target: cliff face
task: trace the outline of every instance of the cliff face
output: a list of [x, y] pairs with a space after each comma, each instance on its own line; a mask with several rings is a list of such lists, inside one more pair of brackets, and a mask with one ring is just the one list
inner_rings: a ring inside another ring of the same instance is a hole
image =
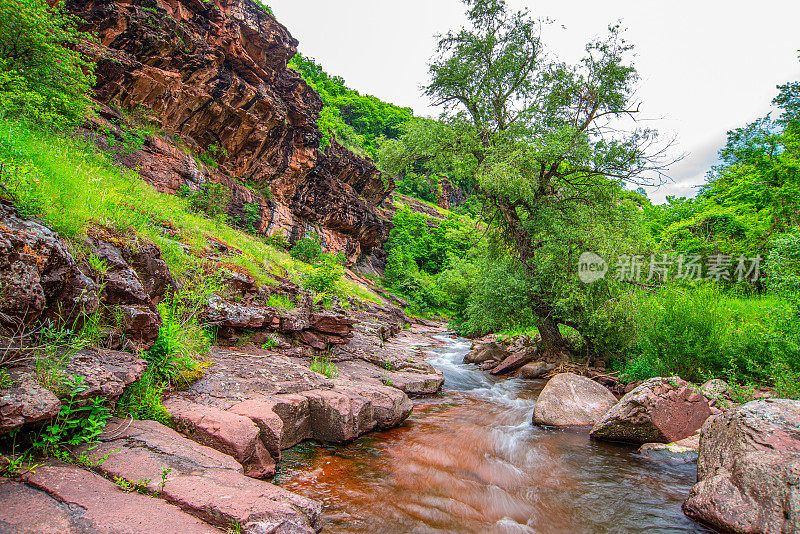
[[[209, 180], [226, 184], [233, 192], [228, 214], [240, 219], [247, 203], [259, 205], [253, 226], [261, 235], [282, 232], [292, 241], [312, 229], [323, 236], [327, 251], [344, 252], [352, 263], [388, 238], [389, 225], [374, 210], [392, 190], [392, 181], [383, 177], [372, 163], [334, 142], [325, 154], [319, 150], [320, 132], [316, 123], [322, 104], [320, 97], [286, 64], [296, 52], [297, 42], [275, 18], [251, 0], [67, 0], [67, 8], [86, 22], [82, 29], [96, 32], [101, 42], [93, 51], [97, 59], [95, 96], [101, 105], [99, 116], [89, 121], [89, 129], [124, 136], [132, 117], [152, 127], [143, 146], [118, 153], [118, 160], [164, 191], [175, 192], [184, 184], [195, 190]], [[216, 165], [202, 164], [196, 156], [212, 157]]]

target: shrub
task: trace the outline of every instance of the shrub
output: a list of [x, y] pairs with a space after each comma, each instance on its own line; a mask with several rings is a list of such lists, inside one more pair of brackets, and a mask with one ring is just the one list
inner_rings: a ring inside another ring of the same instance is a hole
[[768, 317], [774, 310], [778, 302], [767, 299], [738, 299], [727, 297], [714, 285], [707, 284], [697, 289], [667, 287], [653, 295], [642, 295], [628, 307], [628, 314], [635, 327], [635, 337], [622, 364], [626, 374], [633, 379], [645, 379], [655, 376], [678, 375], [687, 380], [698, 382], [717, 377], [744, 382], [764, 382], [769, 380], [772, 360], [770, 341], [772, 334]]
[[207, 182], [196, 192], [189, 197], [189, 206], [191, 210], [199, 213], [203, 213], [212, 219], [226, 214], [231, 195], [230, 191], [225, 185], [215, 182]]
[[0, 110], [19, 117], [25, 117], [46, 125], [63, 126], [84, 119], [91, 102], [86, 95], [94, 83], [93, 64], [83, 59], [76, 46], [91, 39], [90, 35], [79, 32], [76, 28], [79, 20], [65, 11], [62, 3], [51, 9], [45, 0], [3, 0], [0, 4]]
[[305, 236], [298, 240], [292, 248], [290, 254], [294, 258], [307, 263], [316, 263], [322, 252], [322, 238], [314, 234], [315, 235]]
[[339, 288], [339, 284], [344, 274], [344, 269], [341, 263], [341, 258], [323, 253], [321, 263], [314, 268], [312, 272], [303, 280], [302, 284], [305, 289], [329, 295], [337, 295], [340, 293]]

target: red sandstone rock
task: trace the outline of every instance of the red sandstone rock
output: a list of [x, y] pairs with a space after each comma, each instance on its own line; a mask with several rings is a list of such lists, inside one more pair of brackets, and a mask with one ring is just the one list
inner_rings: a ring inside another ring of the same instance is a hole
[[[286, 66], [299, 44], [275, 18], [251, 0], [218, 1], [168, 0], [148, 11], [135, 3], [112, 3], [101, 0], [67, 0], [66, 7], [86, 22], [84, 29], [98, 33], [95, 97], [102, 103], [98, 119], [87, 122], [88, 131], [108, 127], [114, 136], [123, 134], [114, 124], [128, 120], [118, 109], [132, 110], [143, 109], [168, 135], [152, 135], [142, 149], [116, 155], [119, 163], [135, 169], [160, 190], [174, 192], [186, 184], [194, 191], [210, 180], [225, 184], [232, 192], [227, 214], [241, 225], [253, 226], [260, 234], [284, 233], [292, 242], [313, 226], [322, 235], [327, 252], [343, 252], [352, 263], [388, 238], [390, 224], [375, 209], [394, 187], [391, 178], [383, 177], [372, 162], [354, 154], [333, 139], [325, 153], [318, 149], [321, 133], [316, 124], [323, 102], [298, 74]], [[204, 166], [169, 140], [175, 136], [196, 153], [205, 153], [211, 145], [219, 146], [217, 169]], [[257, 220], [250, 220], [246, 206], [258, 205]]]
[[752, 534], [780, 534], [800, 532], [800, 401], [780, 399], [754, 401], [714, 417], [703, 426], [698, 453], [698, 482], [692, 489], [682, 508], [688, 516], [707, 523], [724, 531]]
[[690, 436], [701, 427], [711, 414], [707, 398], [703, 395], [694, 391], [691, 385], [678, 377], [670, 378], [655, 378], [648, 380], [623, 397], [593, 428], [591, 434], [594, 438], [617, 441], [627, 441], [637, 443], [671, 443]]
[[[113, 419], [100, 437], [101, 443], [90, 450], [84, 445], [75, 452], [88, 452], [90, 458], [100, 458], [108, 454], [108, 459], [98, 465], [96, 469], [110, 477], [120, 477], [130, 481], [149, 480], [148, 489], [184, 510], [220, 528], [226, 529], [234, 522], [242, 525], [245, 533], [274, 532], [278, 534], [311, 534], [315, 532], [321, 509], [320, 503], [284, 490], [265, 481], [255, 479], [242, 475], [242, 466], [229, 456], [199, 444], [156, 422]], [[163, 489], [160, 484], [165, 468], [170, 468]], [[162, 532], [156, 529], [151, 532]]]
[[219, 530], [182, 511], [179, 507], [145, 495], [123, 491], [112, 482], [76, 466], [53, 462], [37, 467], [35, 471], [26, 473], [22, 479], [31, 487], [15, 482], [0, 479], [0, 526], [7, 524], [15, 528], [12, 532], [35, 532], [41, 534], [84, 534], [90, 532], [138, 534], [185, 534], [190, 532], [200, 534], [219, 534]]
[[230, 455], [242, 464], [245, 475], [255, 478], [262, 478], [275, 475], [275, 461], [265, 448], [261, 440], [259, 427], [249, 418], [210, 406], [205, 406], [176, 397], [171, 397], [164, 401], [164, 406], [175, 421], [178, 429], [198, 442]]
[[0, 389], [0, 434], [3, 434], [27, 424], [44, 421], [58, 414], [61, 404], [58, 398], [52, 393], [40, 385], [34, 372], [27, 369], [11, 369], [9, 373], [13, 386], [7, 389]]
[[367, 400], [359, 396], [352, 396], [333, 390], [313, 390], [301, 394], [309, 400], [310, 421], [313, 438], [328, 442], [344, 442], [349, 441], [370, 430], [376, 426], [372, 404]]

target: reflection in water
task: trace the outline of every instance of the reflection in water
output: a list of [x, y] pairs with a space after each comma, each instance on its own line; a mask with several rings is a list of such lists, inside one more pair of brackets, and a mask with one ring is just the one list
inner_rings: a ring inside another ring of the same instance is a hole
[[530, 424], [533, 406], [544, 381], [497, 380], [460, 362], [469, 344], [443, 337], [446, 342], [430, 362], [444, 371], [446, 392], [438, 398], [419, 400], [410, 419], [403, 427], [369, 435], [345, 446], [329, 447], [305, 443], [287, 452], [277, 482], [288, 489], [324, 502], [325, 532], [348, 533], [439, 532], [578, 533], [685, 533], [710, 531], [684, 517], [679, 507], [695, 478], [695, 467], [657, 465], [637, 456], [634, 448], [591, 441], [586, 432], [541, 429]]

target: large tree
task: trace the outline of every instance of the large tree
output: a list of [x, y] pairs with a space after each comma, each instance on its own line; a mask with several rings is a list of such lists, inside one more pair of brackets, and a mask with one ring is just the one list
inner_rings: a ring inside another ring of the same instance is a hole
[[[610, 250], [631, 244], [636, 225], [631, 223], [637, 214], [624, 203], [621, 194], [626, 183], [651, 183], [660, 179], [655, 132], [635, 127], [637, 106], [633, 99], [637, 74], [629, 59], [632, 48], [623, 38], [619, 26], [610, 27], [607, 37], [588, 43], [584, 58], [574, 66], [558, 61], [544, 46], [540, 32], [547, 22], [534, 19], [527, 10], [511, 11], [502, 0], [467, 0], [469, 26], [440, 37], [438, 56], [430, 66], [431, 80], [425, 91], [435, 104], [444, 106], [443, 119], [460, 134], [450, 138], [468, 139], [459, 146], [478, 161], [477, 181], [487, 218], [503, 240], [508, 259], [523, 274], [508, 285], [509, 299], [526, 308], [517, 312], [534, 317], [546, 352], [567, 355], [559, 324], [574, 326], [590, 344], [603, 339], [605, 328], [597, 323], [612, 299], [612, 280], [584, 286], [577, 281], [578, 254], [585, 250]], [[511, 264], [503, 273], [516, 272]]]

